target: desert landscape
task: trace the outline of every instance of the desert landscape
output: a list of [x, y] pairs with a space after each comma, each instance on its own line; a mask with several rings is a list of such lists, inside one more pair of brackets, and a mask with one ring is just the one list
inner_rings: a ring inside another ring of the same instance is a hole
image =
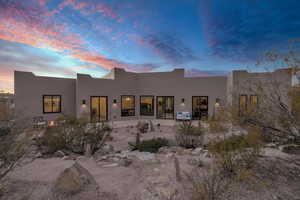
[[[131, 149], [128, 143], [135, 142], [137, 133], [141, 131], [137, 127], [138, 121], [132, 120], [113, 124], [114, 126], [106, 143], [91, 156], [74, 153], [63, 149], [50, 154], [36, 144], [36, 137], [41, 137], [45, 129], [30, 131], [30, 146], [14, 168], [6, 175], [1, 184], [1, 199], [14, 200], [70, 199], [145, 200], [217, 199], [254, 199], [269, 200], [282, 199], [297, 200], [300, 196], [300, 152], [287, 152], [285, 148], [274, 143], [264, 143], [256, 160], [252, 167], [242, 172], [231, 180], [222, 176], [216, 167], [216, 156], [208, 148], [210, 142], [218, 140], [223, 137], [230, 138], [234, 135], [244, 135], [248, 132], [240, 127], [232, 127], [225, 133], [209, 133], [208, 128], [209, 124], [202, 122], [205, 131], [201, 146], [194, 148], [185, 148], [178, 145], [176, 141], [176, 135], [180, 122], [157, 120], [152, 122], [152, 131], [149, 127], [139, 135], [141, 141], [160, 138], [168, 139], [168, 146], [160, 147], [155, 153], [136, 150]], [[197, 196], [200, 192], [201, 186], [205, 186], [208, 193], [204, 196]], [[193, 121], [192, 126], [197, 127], [198, 121]], [[214, 197], [208, 195], [216, 195]]]

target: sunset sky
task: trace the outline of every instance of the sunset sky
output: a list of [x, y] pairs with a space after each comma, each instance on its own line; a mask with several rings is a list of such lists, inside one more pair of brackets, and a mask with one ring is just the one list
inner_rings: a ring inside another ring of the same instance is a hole
[[188, 76], [202, 76], [223, 75], [232, 70], [245, 69], [255, 63], [264, 52], [274, 49], [286, 50], [289, 40], [300, 38], [300, 0], [0, 0], [0, 90], [13, 92], [13, 70], [31, 71], [37, 75], [64, 77], [76, 77], [76, 73], [85, 73], [97, 77], [101, 77], [114, 67], [124, 68], [128, 71], [140, 72], [157, 71], [169, 71], [175, 68], [185, 68]]

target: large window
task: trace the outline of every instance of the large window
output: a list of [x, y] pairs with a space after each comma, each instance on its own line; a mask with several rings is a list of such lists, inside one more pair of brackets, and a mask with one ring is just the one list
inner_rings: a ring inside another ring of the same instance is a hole
[[239, 98], [239, 113], [240, 115], [244, 115], [246, 113], [247, 109], [247, 95], [240, 95]]
[[154, 114], [154, 96], [140, 96], [140, 115], [151, 116], [155, 115]]
[[125, 95], [121, 96], [121, 116], [135, 116], [135, 96], [129, 95]]
[[157, 99], [157, 118], [160, 119], [174, 119], [174, 97], [172, 96], [158, 96]]
[[251, 95], [250, 98], [250, 106], [252, 110], [256, 110], [258, 107], [258, 96], [256, 95]]
[[208, 96], [193, 96], [192, 99], [192, 115], [193, 119], [199, 119], [197, 120], [203, 119], [207, 119], [208, 117]]
[[60, 113], [61, 111], [61, 95], [43, 95], [43, 113]]
[[107, 97], [105, 96], [92, 96], [90, 100], [91, 104], [91, 121], [93, 122], [104, 121], [108, 120]]

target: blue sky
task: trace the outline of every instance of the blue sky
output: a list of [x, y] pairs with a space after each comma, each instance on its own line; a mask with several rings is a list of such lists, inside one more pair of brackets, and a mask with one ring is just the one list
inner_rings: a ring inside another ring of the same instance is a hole
[[300, 1], [296, 0], [156, 0], [30, 0], [23, 1], [14, 0], [0, 0], [0, 90], [13, 91], [13, 70], [31, 71], [38, 75], [66, 77], [75, 77], [77, 73], [86, 73], [99, 78], [114, 67], [124, 68], [128, 71], [142, 72], [155, 71], [167, 71], [177, 68], [185, 68], [188, 76], [206, 76], [223, 75], [232, 70], [245, 69], [255, 64], [257, 60], [266, 52], [272, 50], [286, 50], [288, 46], [288, 41], [300, 38]]

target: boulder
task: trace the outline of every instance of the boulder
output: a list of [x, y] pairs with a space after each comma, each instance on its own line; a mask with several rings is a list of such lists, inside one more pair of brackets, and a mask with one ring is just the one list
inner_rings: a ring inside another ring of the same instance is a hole
[[59, 176], [54, 183], [52, 189], [52, 191], [54, 199], [66, 199], [79, 200], [83, 199], [88, 200], [93, 200], [98, 198], [98, 186], [92, 175], [84, 168], [79, 164], [76, 162], [74, 165], [69, 168], [65, 169]]

